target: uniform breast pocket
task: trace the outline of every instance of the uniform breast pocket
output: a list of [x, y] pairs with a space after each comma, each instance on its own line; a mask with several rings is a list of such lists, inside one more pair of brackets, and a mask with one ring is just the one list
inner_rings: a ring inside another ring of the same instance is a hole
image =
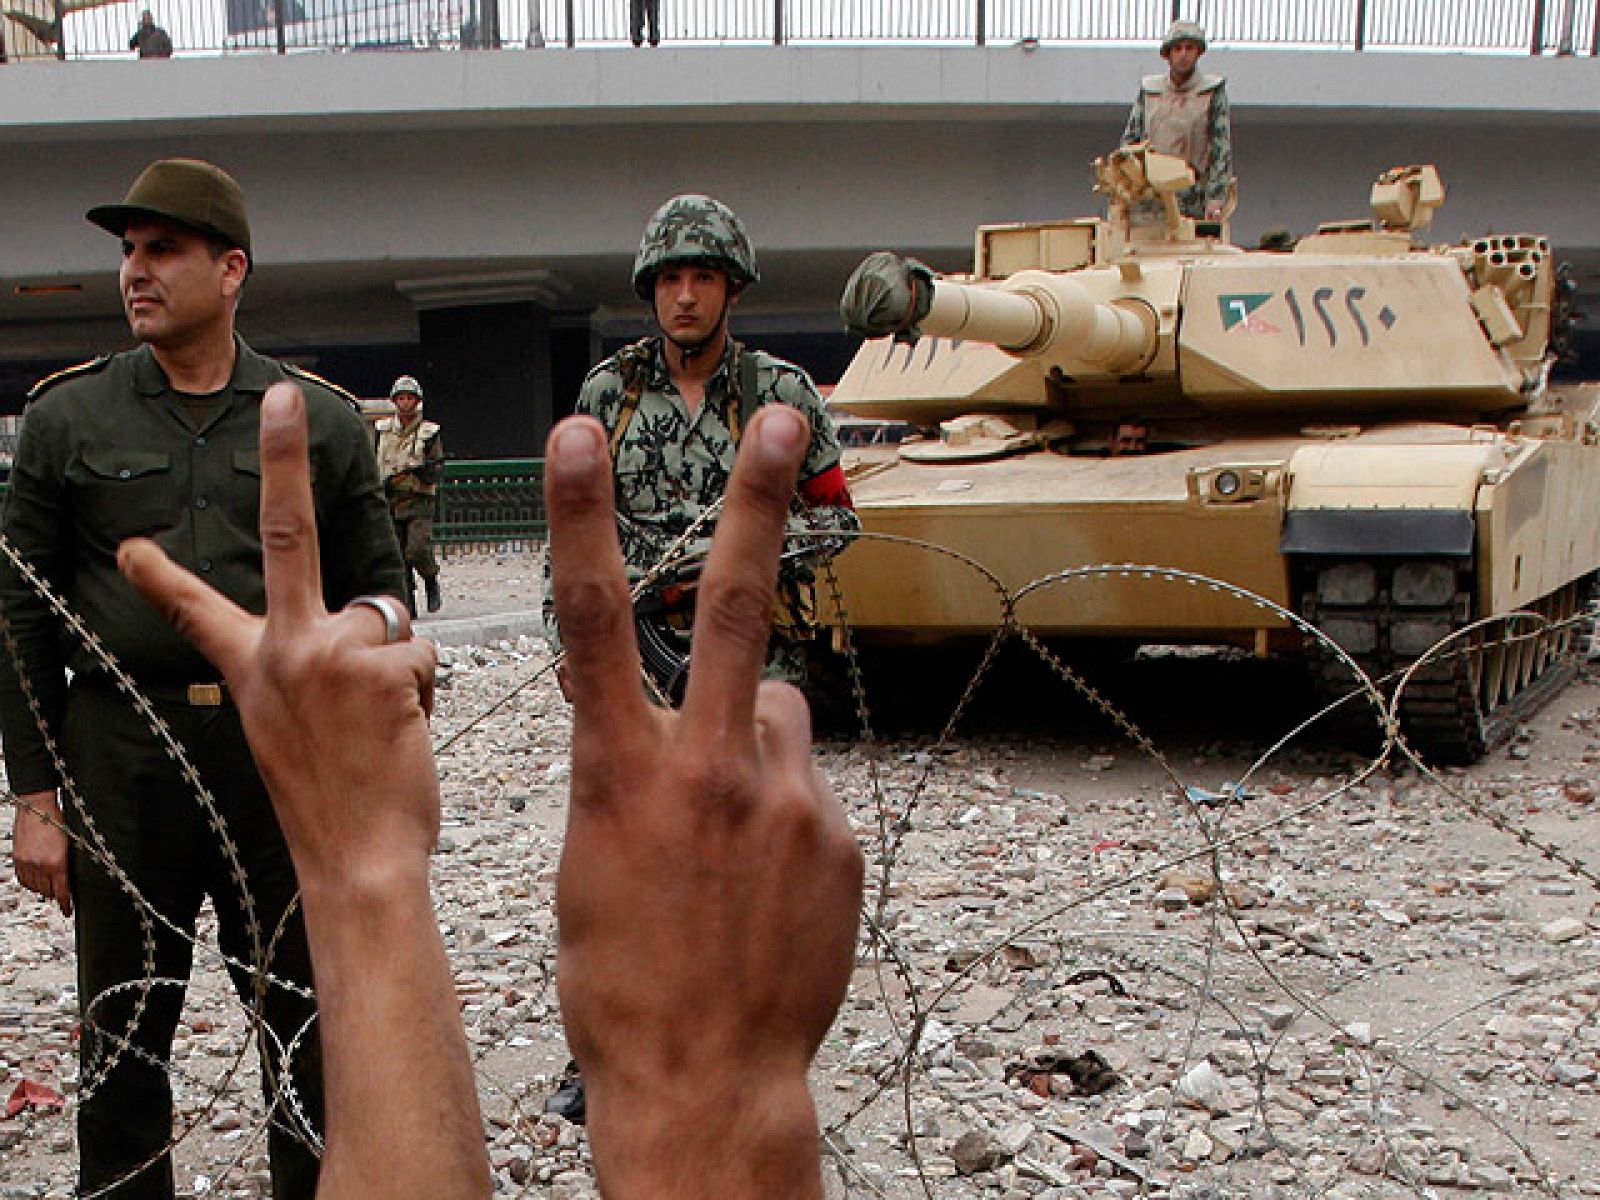
[[86, 524], [113, 541], [136, 535], [154, 533], [171, 527], [177, 519], [176, 485], [170, 452], [118, 447], [86, 447], [69, 471], [79, 507]]
[[220, 494], [216, 499], [222, 504], [230, 522], [239, 529], [254, 529], [258, 525], [261, 469], [259, 451], [254, 448], [233, 450], [231, 457], [231, 468], [226, 483], [219, 488]]

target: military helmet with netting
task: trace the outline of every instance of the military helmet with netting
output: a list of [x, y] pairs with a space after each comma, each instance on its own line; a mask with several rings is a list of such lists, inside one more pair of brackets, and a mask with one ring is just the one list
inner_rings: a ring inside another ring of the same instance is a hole
[[687, 194], [676, 196], [662, 205], [647, 223], [634, 264], [633, 280], [636, 293], [647, 302], [653, 301], [655, 278], [664, 267], [673, 264], [704, 266], [726, 271], [731, 284], [739, 288], [760, 280], [754, 249], [740, 219], [726, 205], [706, 195]]

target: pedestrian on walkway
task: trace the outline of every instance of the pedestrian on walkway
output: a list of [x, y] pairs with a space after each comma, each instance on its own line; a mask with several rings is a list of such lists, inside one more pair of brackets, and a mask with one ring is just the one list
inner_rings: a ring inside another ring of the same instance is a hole
[[129, 40], [128, 49], [136, 51], [139, 59], [156, 58], [161, 59], [170, 58], [173, 53], [173, 45], [169, 35], [163, 28], [155, 24], [152, 12], [147, 9], [141, 12], [139, 25]]

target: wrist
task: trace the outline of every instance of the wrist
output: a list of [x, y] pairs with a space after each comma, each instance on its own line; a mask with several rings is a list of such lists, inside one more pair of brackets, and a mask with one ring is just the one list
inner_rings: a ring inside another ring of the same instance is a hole
[[308, 924], [327, 914], [342, 927], [371, 930], [414, 913], [419, 907], [431, 910], [428, 861], [426, 857], [391, 855], [364, 861], [330, 860], [307, 864], [295, 859], [297, 877]]
[[42, 820], [49, 824], [62, 822], [63, 814], [57, 789], [13, 793], [18, 819], [29, 817]]
[[606, 1200], [700, 1200], [709, 1195], [729, 1200], [811, 1200], [822, 1195], [816, 1109], [806, 1085], [804, 1068], [786, 1073], [758, 1065], [723, 1063], [700, 1075], [686, 1068], [674, 1079], [649, 1078], [638, 1072], [585, 1072], [589, 1131], [600, 1189]]

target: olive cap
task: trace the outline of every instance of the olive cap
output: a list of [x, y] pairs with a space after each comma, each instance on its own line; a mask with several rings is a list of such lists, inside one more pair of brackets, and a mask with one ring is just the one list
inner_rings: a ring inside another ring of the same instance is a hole
[[1190, 21], [1174, 21], [1169, 27], [1161, 44], [1160, 51], [1164, 58], [1174, 46], [1181, 42], [1192, 42], [1197, 44], [1203, 53], [1207, 48], [1207, 39], [1203, 28], [1198, 23]]
[[99, 206], [87, 211], [86, 219], [120, 238], [130, 223], [137, 219], [151, 217], [168, 220], [220, 239], [244, 252], [253, 261], [250, 232], [243, 192], [231, 175], [211, 163], [193, 159], [168, 159], [155, 162], [139, 175], [120, 204]]
[[417, 379], [408, 375], [402, 375], [395, 380], [391, 388], [389, 395], [391, 399], [403, 393], [415, 395], [420, 403], [424, 399], [423, 389]]
[[674, 197], [661, 206], [647, 224], [634, 262], [633, 281], [636, 293], [648, 303], [652, 300], [655, 278], [666, 266], [674, 264], [708, 267], [725, 271], [734, 287], [742, 287], [760, 281], [754, 249], [740, 219], [726, 205], [706, 195], [685, 194]]

